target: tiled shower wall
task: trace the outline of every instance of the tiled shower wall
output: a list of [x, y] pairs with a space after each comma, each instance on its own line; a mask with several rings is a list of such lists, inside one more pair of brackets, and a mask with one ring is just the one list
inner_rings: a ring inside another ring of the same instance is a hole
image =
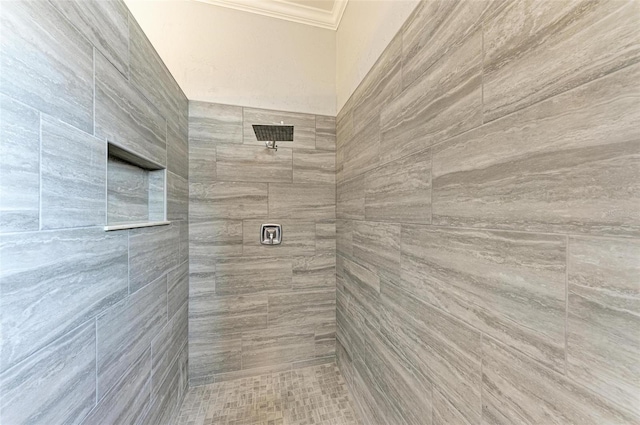
[[[187, 100], [124, 5], [121, 1], [37, 1], [3, 1], [1, 5], [0, 142], [0, 184], [2, 204], [0, 210], [0, 322], [2, 329], [0, 360], [0, 421], [3, 425], [44, 424], [165, 424], [179, 405], [187, 384], [188, 208]], [[169, 226], [110, 232], [102, 230], [106, 222], [107, 138], [167, 167]]]
[[640, 96], [640, 2], [636, 1], [422, 1], [337, 118], [337, 360], [363, 415], [370, 424], [640, 424]]
[[[190, 224], [189, 379], [191, 385], [200, 385], [222, 380], [334, 361], [335, 343], [335, 118], [190, 101], [189, 107], [189, 218]], [[256, 139], [251, 124], [281, 124], [294, 125], [294, 142], [278, 142], [278, 151], [269, 150]], [[264, 223], [282, 224], [283, 240], [280, 246], [264, 246], [259, 243], [260, 226]]]

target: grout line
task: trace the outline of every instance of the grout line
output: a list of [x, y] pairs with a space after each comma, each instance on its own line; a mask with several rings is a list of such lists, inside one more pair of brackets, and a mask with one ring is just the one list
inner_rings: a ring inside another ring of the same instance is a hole
[[484, 77], [485, 51], [484, 28], [484, 21], [482, 21], [480, 25], [481, 37], [481, 44], [482, 48], [481, 53], [481, 121], [483, 125], [485, 121], [484, 95]]
[[98, 397], [98, 321], [97, 323], [98, 317], [96, 316], [94, 320], [95, 322], [95, 383], [96, 381], [95, 388], [95, 403], [94, 407], [97, 406], [99, 400]]
[[42, 176], [43, 172], [42, 155], [43, 146], [42, 139], [42, 112], [38, 111], [39, 125], [39, 161], [38, 167], [39, 173], [39, 192], [38, 190], [39, 197], [38, 220], [38, 230], [43, 230], [43, 220], [42, 216], [43, 212], [42, 201]]

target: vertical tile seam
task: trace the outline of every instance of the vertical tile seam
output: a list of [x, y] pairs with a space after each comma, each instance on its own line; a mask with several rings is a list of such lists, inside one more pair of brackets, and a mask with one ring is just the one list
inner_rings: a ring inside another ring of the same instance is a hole
[[97, 406], [99, 400], [98, 397], [98, 341], [98, 315], [96, 315], [94, 319], [95, 333], [95, 402], [94, 407]]
[[481, 36], [481, 95], [481, 125], [483, 125], [485, 121], [484, 94], [484, 67], [485, 61], [484, 28], [484, 22], [481, 22], [480, 26]]
[[42, 153], [43, 147], [42, 138], [42, 113], [37, 109], [38, 115], [38, 124], [39, 126], [38, 131], [39, 143], [38, 162], [39, 160], [38, 169], [39, 173], [38, 178], [38, 186], [39, 184], [38, 193], [38, 230], [41, 231], [43, 230], [43, 222], [42, 191], [42, 176], [43, 172]]

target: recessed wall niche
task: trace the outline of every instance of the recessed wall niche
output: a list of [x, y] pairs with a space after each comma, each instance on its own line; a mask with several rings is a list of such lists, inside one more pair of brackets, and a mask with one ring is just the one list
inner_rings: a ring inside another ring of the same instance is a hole
[[166, 168], [137, 154], [109, 142], [108, 147], [107, 172], [107, 213], [105, 231], [142, 227], [165, 225], [170, 223], [166, 218]]

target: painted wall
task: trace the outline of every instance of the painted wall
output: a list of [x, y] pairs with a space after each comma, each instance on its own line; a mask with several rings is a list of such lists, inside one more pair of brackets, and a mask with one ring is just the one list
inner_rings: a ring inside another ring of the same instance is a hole
[[640, 161], [640, 26], [640, 3], [628, 1], [565, 2], [481, 1], [454, 2], [429, 0], [421, 3], [337, 117], [337, 360], [364, 418], [371, 424], [479, 423], [496, 424], [640, 424], [640, 368], [640, 216]]
[[340, 111], [349, 98], [365, 77], [385, 48], [398, 32], [403, 24], [420, 0], [349, 0], [336, 34], [336, 89], [337, 111]]
[[[323, 116], [249, 108], [191, 101], [189, 116], [189, 146], [190, 152], [189, 211], [190, 227], [189, 376], [191, 385], [200, 385], [223, 380], [335, 361], [335, 118]], [[294, 142], [279, 142], [277, 151], [269, 150], [256, 139], [251, 124], [279, 124], [281, 120], [294, 126]], [[282, 224], [283, 240], [279, 246], [264, 246], [259, 243], [260, 226], [264, 223]]]
[[[188, 209], [187, 120], [188, 102], [122, 1], [3, 1], [0, 10], [1, 25], [0, 124], [0, 326], [0, 422], [4, 424], [167, 424], [182, 400], [187, 385]], [[169, 226], [142, 229], [105, 232], [107, 195], [107, 139], [152, 157], [167, 168]]]
[[192, 1], [176, 1], [154, 2], [135, 0], [127, 0], [128, 5], [190, 100], [224, 103], [335, 116], [335, 31], [323, 29]]

